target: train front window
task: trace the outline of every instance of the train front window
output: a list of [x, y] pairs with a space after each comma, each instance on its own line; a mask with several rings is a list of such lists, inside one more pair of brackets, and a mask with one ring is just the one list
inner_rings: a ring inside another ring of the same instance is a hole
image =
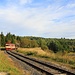
[[5, 45], [8, 46], [10, 45]]

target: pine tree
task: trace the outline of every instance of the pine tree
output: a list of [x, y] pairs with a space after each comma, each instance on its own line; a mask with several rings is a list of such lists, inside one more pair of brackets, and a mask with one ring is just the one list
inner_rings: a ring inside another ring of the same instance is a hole
[[5, 38], [3, 32], [1, 32], [1, 46], [5, 46]]

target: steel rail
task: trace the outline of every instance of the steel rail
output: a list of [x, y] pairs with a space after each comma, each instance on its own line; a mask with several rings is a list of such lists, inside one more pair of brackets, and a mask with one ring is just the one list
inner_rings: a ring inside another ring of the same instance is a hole
[[35, 68], [36, 68], [42, 72], [46, 73], [46, 75], [75, 75], [75, 72], [73, 72], [64, 68], [62, 68], [59, 66], [49, 63], [39, 60], [37, 60], [33, 58], [26, 56], [23, 55], [19, 53], [11, 51], [7, 51], [7, 53], [11, 55], [24, 62]]

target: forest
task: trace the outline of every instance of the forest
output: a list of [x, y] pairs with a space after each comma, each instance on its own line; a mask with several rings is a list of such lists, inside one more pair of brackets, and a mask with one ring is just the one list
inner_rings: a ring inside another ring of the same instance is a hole
[[59, 38], [61, 39], [55, 38], [46, 38], [40, 37], [26, 36], [16, 36], [15, 34], [11, 34], [10, 32], [5, 35], [4, 36], [3, 32], [1, 32], [0, 37], [0, 46], [3, 47], [4, 47], [6, 42], [10, 42], [16, 44], [16, 46], [24, 48], [30, 48], [41, 47], [42, 50], [49, 50], [55, 53], [60, 52], [75, 52], [75, 39], [71, 39]]

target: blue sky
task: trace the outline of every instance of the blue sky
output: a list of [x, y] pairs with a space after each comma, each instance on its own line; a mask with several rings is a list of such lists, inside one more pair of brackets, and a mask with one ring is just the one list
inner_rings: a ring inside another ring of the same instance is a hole
[[13, 34], [23, 36], [37, 36], [41, 37], [54, 38], [62, 38], [60, 37], [65, 38], [63, 37], [67, 38], [71, 38], [75, 39], [75, 0], [0, 0], [0, 32], [3, 32], [5, 34], [9, 32], [11, 32]]

